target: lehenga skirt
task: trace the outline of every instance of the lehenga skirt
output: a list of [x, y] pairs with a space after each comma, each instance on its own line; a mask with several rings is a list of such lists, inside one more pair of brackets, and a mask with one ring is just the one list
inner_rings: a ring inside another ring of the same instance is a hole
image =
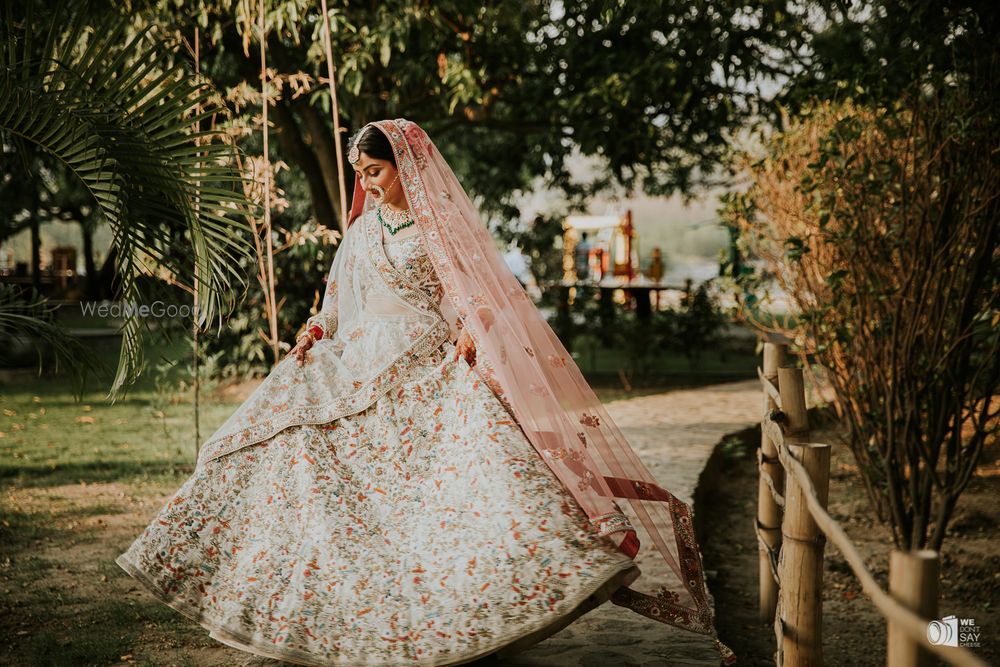
[[293, 426], [266, 440], [198, 466], [189, 478], [116, 562], [164, 603], [201, 624], [218, 641], [254, 654], [305, 665], [456, 665], [492, 654], [509, 655], [535, 644], [608, 599], [616, 589], [637, 579], [640, 570], [609, 538], [595, 537], [586, 515], [537, 454], [516, 422], [463, 358], [454, 359], [454, 345], [447, 341], [424, 361], [415, 378], [396, 387], [361, 412], [324, 424]]

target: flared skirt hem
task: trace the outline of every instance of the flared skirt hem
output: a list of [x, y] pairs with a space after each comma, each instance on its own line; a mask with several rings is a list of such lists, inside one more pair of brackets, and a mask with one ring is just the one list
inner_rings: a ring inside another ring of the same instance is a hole
[[[535, 623], [518, 627], [510, 632], [494, 638], [488, 643], [472, 652], [462, 655], [451, 653], [415, 659], [405, 662], [419, 667], [430, 667], [462, 665], [484, 658], [494, 653], [504, 657], [520, 652], [556, 633], [584, 614], [607, 601], [618, 588], [629, 585], [641, 575], [639, 568], [633, 562], [622, 562], [605, 571], [603, 576], [595, 577], [596, 585], [584, 587], [576, 597], [566, 599], [568, 611], [561, 614], [557, 612], [539, 618]], [[140, 582], [160, 601], [208, 630], [211, 638], [234, 648], [264, 657], [314, 667], [325, 667], [349, 665], [353, 667], [398, 667], [400, 662], [359, 663], [354, 657], [342, 661], [317, 659], [315, 655], [297, 650], [284, 650], [279, 647], [261, 645], [237, 630], [227, 627], [226, 622], [209, 616], [201, 609], [163, 593], [153, 578], [122, 554], [114, 560], [124, 571]]]

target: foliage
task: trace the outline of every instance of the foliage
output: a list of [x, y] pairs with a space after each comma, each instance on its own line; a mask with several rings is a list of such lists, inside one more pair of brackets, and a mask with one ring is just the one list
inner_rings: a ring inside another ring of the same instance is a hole
[[[818, 104], [767, 143], [765, 155], [747, 167], [752, 177], [752, 188], [729, 209], [731, 223], [739, 226], [747, 248], [758, 256], [791, 300], [799, 318], [784, 330], [828, 368], [850, 436], [850, 444], [879, 515], [891, 519], [896, 543], [900, 548], [940, 547], [955, 503], [974, 471], [985, 441], [997, 437], [997, 409], [993, 397], [1000, 379], [1000, 267], [998, 263], [1000, 196], [996, 109], [983, 106], [961, 86], [909, 95], [893, 106], [872, 108], [857, 104]], [[744, 275], [742, 282], [752, 292], [754, 277]]]
[[[405, 116], [424, 125], [484, 213], [531, 257], [536, 280], [560, 262], [553, 249], [554, 217], [520, 230], [514, 197], [539, 182], [566, 194], [571, 207], [583, 205], [591, 194], [619, 185], [655, 193], [685, 192], [715, 177], [715, 168], [727, 149], [730, 132], [759, 114], [756, 93], [744, 83], [767, 73], [760, 68], [760, 51], [785, 40], [790, 15], [764, 2], [749, 6], [687, 3], [674, 0], [645, 3], [640, 10], [618, 2], [486, 4], [457, 0], [431, 3], [400, 0], [371, 4], [330, 0], [329, 9], [342, 129], [350, 133], [368, 120]], [[260, 60], [259, 3], [240, 0], [210, 0], [193, 4], [162, 0], [133, 0], [130, 5], [137, 26], [157, 25], [190, 46], [177, 57], [198, 58], [200, 69], [216, 83], [235, 113], [219, 125], [249, 152], [259, 153], [259, 108], [266, 97], [274, 130], [272, 163], [280, 157], [289, 163], [288, 180], [300, 180], [306, 191], [277, 222], [292, 230], [311, 221], [335, 229], [339, 216], [338, 174], [319, 4], [308, 0], [272, 0], [264, 4], [268, 69], [262, 95]], [[247, 322], [235, 321], [223, 335], [245, 359], [255, 359], [260, 344], [255, 335], [262, 308], [256, 308]], [[570, 173], [569, 158], [575, 151], [599, 158], [607, 167], [591, 182], [576, 182]], [[300, 295], [286, 289], [286, 303], [301, 311]], [[251, 338], [231, 341], [234, 329]], [[316, 284], [322, 268], [308, 283]]]
[[696, 368], [700, 363], [703, 353], [710, 349], [718, 340], [725, 320], [717, 299], [710, 291], [711, 282], [705, 281], [693, 290], [689, 290], [683, 297], [679, 308], [656, 313], [661, 316], [661, 348], [682, 353], [687, 359], [692, 368]]
[[610, 293], [595, 287], [578, 287], [573, 301], [568, 310], [569, 319], [556, 317], [554, 328], [568, 350], [578, 351], [581, 338], [599, 343], [601, 347], [625, 350], [625, 362], [620, 370], [626, 379], [645, 378], [655, 365], [654, 358], [665, 353], [676, 353], [686, 358], [690, 369], [698, 368], [705, 352], [718, 342], [725, 321], [718, 299], [708, 281], [685, 293], [677, 307], [652, 312], [648, 321], [639, 320], [634, 310], [627, 310], [616, 304], [601, 304], [600, 295]]
[[[150, 295], [140, 287], [142, 274], [156, 274], [161, 280], [148, 282], [154, 292], [176, 284], [198, 294], [203, 327], [232, 307], [232, 285], [243, 281], [235, 266], [248, 249], [242, 217], [247, 205], [241, 186], [243, 178], [234, 162], [234, 151], [215, 131], [191, 132], [192, 124], [224, 111], [213, 105], [211, 89], [194, 79], [182, 63], [171, 63], [166, 37], [143, 31], [128, 39], [128, 17], [111, 12], [94, 22], [84, 5], [43, 9], [32, 3], [16, 4], [6, 1], [0, 23], [0, 142], [21, 151], [29, 144], [59, 160], [87, 187], [102, 217], [113, 229], [119, 299], [138, 306]], [[122, 356], [109, 394], [117, 398], [141, 371], [141, 319], [135, 311], [124, 320]]]
[[644, 378], [654, 366], [659, 349], [666, 347], [662, 328], [656, 326], [664, 316], [669, 316], [669, 311], [654, 314], [657, 318], [649, 322], [643, 322], [632, 312], [617, 313], [615, 318], [614, 327], [611, 331], [614, 335], [612, 339], [614, 348], [626, 351], [626, 362], [620, 372], [628, 383]]
[[[276, 249], [273, 261], [276, 285], [284, 286], [279, 301], [278, 335], [283, 353], [287, 351], [307, 318], [318, 312], [325, 287], [324, 282], [336, 249], [335, 242], [340, 234], [311, 224], [293, 232], [279, 228], [276, 235], [284, 240]], [[227, 321], [227, 326], [218, 335], [202, 339], [206, 353], [223, 352], [223, 357], [216, 366], [219, 377], [237, 379], [265, 375], [272, 369], [273, 363], [267, 344], [268, 334], [263, 328], [264, 304], [260, 289], [249, 291], [240, 310]], [[248, 260], [244, 267], [249, 272], [255, 269]]]
[[871, 106], [891, 105], [919, 85], [935, 90], [958, 83], [981, 98], [996, 100], [997, 88], [995, 81], [1000, 51], [994, 36], [1000, 32], [1000, 6], [990, 0], [864, 0], [847, 3], [837, 0], [812, 0], [796, 12], [803, 40], [800, 44], [790, 40], [779, 57], [789, 81], [775, 100], [794, 114], [817, 99], [844, 100], [849, 97], [860, 103]]
[[[616, 183], [664, 194], [685, 190], [710, 178], [728, 147], [729, 133], [760, 112], [751, 82], [769, 72], [761, 66], [761, 50], [783, 43], [792, 24], [788, 13], [768, 2], [750, 6], [658, 0], [636, 8], [617, 2], [485, 4], [459, 0], [430, 3], [402, 0], [368, 4], [332, 0], [328, 2], [342, 126], [350, 132], [369, 120], [404, 116], [424, 125], [483, 208], [507, 221], [514, 217], [511, 194], [530, 188], [537, 175], [575, 200]], [[302, 0], [277, 0], [267, 3], [269, 98], [274, 99], [276, 125], [284, 137], [281, 152], [311, 179], [311, 169], [336, 184], [326, 67], [318, 3]], [[135, 1], [141, 21], [155, 22], [191, 40], [195, 25], [201, 26], [203, 70], [234, 95], [259, 96], [258, 3], [222, 0], [183, 5], [167, 0]], [[607, 172], [591, 183], [576, 183], [567, 164], [574, 150], [606, 162]], [[338, 199], [318, 178], [309, 185], [319, 223], [333, 226], [327, 215], [338, 207]]]

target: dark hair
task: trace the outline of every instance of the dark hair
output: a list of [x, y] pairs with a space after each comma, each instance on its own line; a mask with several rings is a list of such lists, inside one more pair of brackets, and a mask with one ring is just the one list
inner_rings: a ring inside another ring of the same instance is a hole
[[390, 142], [383, 132], [374, 127], [366, 127], [356, 133], [348, 140], [348, 147], [357, 145], [360, 151], [375, 159], [385, 160], [391, 162], [396, 168], [396, 162]]

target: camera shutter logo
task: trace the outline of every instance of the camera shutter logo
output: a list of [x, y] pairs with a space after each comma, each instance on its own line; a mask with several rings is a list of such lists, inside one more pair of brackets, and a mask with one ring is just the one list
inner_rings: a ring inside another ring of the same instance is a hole
[[957, 618], [954, 614], [938, 620], [930, 621], [927, 626], [927, 639], [932, 644], [953, 647], [963, 646], [968, 647], [980, 647], [980, 629], [973, 618]]
[[958, 647], [958, 619], [952, 615], [939, 620], [929, 621], [927, 628], [927, 638], [931, 644]]

